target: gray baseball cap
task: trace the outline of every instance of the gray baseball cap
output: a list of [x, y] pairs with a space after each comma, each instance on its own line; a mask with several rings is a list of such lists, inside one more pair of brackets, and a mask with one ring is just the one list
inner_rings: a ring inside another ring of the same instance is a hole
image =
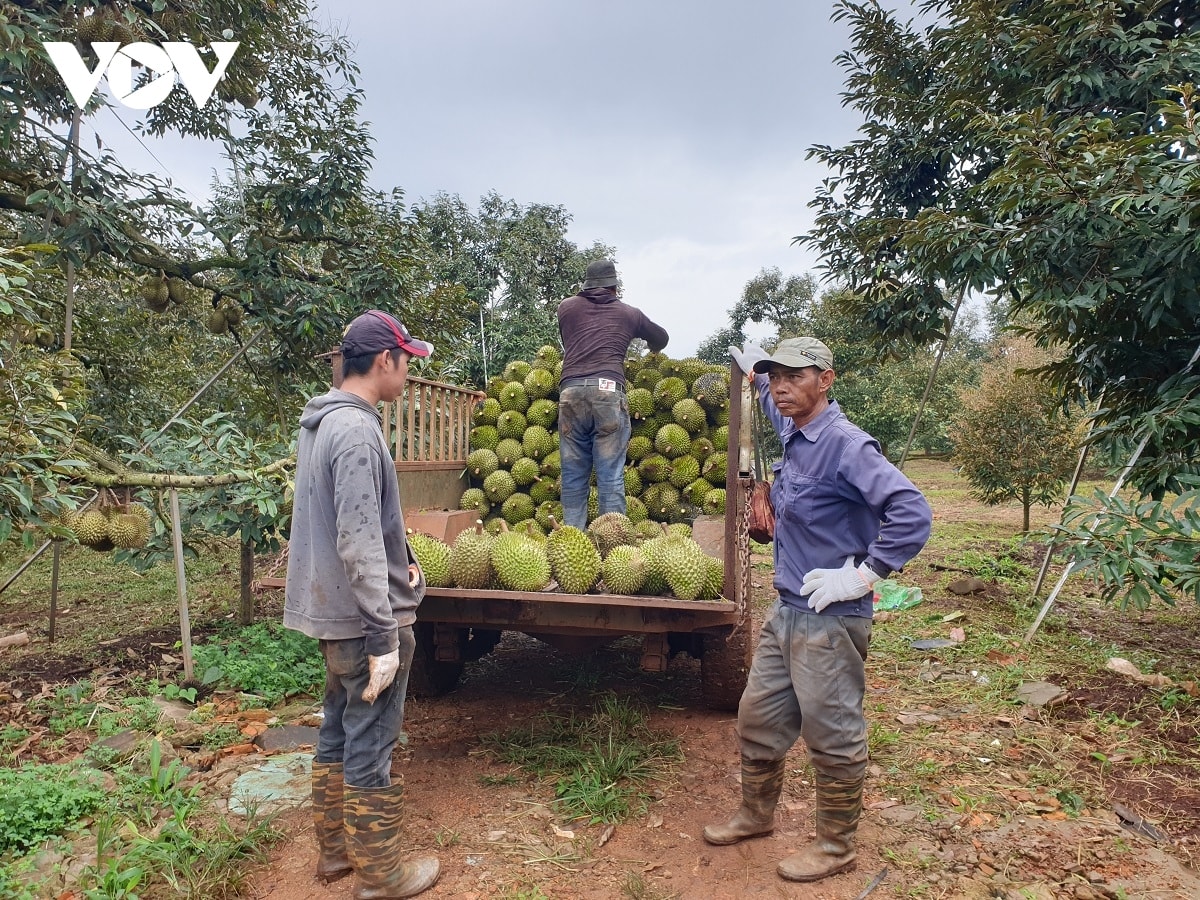
[[780, 342], [773, 355], [754, 363], [753, 370], [757, 373], [766, 373], [772, 365], [794, 368], [814, 366], [823, 371], [832, 369], [834, 364], [833, 355], [829, 348], [822, 342], [812, 337], [787, 338]]

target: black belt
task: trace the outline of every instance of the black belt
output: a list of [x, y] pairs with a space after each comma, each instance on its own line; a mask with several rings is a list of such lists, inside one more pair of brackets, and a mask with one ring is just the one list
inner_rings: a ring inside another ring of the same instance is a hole
[[562, 388], [573, 386], [585, 386], [598, 387], [601, 380], [611, 381], [615, 383], [616, 390], [625, 394], [625, 388], [623, 384], [615, 379], [610, 378], [586, 377], [573, 377], [561, 381], [559, 387]]

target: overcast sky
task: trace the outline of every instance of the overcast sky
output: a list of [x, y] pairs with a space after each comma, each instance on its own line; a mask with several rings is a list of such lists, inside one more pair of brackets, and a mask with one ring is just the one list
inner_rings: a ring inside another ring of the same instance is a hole
[[[843, 144], [852, 138], [859, 122], [839, 104], [843, 76], [832, 60], [847, 44], [847, 28], [829, 20], [831, 4], [806, 0], [748, 0], [742, 3], [684, 0], [609, 0], [603, 4], [552, 0], [353, 0], [318, 0], [317, 21], [346, 34], [355, 46], [376, 150], [372, 184], [379, 189], [402, 187], [410, 203], [442, 191], [460, 195], [473, 209], [488, 190], [521, 203], [561, 204], [574, 218], [568, 237], [583, 247], [599, 240], [615, 247], [626, 298], [670, 331], [672, 356], [690, 355], [704, 338], [724, 325], [746, 282], [767, 266], [788, 274], [817, 273], [813, 256], [790, 243], [812, 223], [807, 204], [827, 170], [804, 157], [813, 144]], [[200, 192], [209, 180], [202, 171], [172, 172]]]

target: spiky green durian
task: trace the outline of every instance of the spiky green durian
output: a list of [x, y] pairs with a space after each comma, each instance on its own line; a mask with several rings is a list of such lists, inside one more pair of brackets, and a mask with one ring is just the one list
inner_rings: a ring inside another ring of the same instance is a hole
[[625, 595], [637, 594], [643, 586], [646, 575], [646, 562], [640, 547], [624, 545], [614, 548], [602, 562], [601, 576], [606, 590], [610, 593]]
[[457, 536], [451, 549], [450, 560], [450, 572], [456, 586], [471, 589], [484, 589], [490, 585], [494, 575], [491, 559], [491, 547], [495, 538], [485, 531], [481, 522], [477, 522], [475, 529], [464, 530]]
[[548, 586], [551, 576], [551, 570], [544, 542], [539, 542], [523, 534], [513, 531], [502, 531], [497, 537], [492, 548], [491, 558], [497, 581], [504, 589], [530, 592], [543, 590]]
[[705, 411], [698, 402], [690, 398], [685, 398], [672, 405], [671, 414], [675, 423], [681, 426], [691, 435], [697, 435], [707, 424]]
[[484, 479], [482, 488], [489, 501], [494, 504], [502, 504], [515, 492], [517, 485], [511, 474], [507, 470], [501, 469], [494, 472]]
[[502, 411], [498, 417], [496, 428], [501, 439], [510, 438], [521, 442], [527, 426], [526, 418], [522, 412], [510, 409]]
[[408, 542], [425, 578], [426, 585], [430, 587], [446, 587], [452, 584], [450, 565], [451, 547], [429, 535], [408, 529]]
[[558, 405], [555, 401], [548, 399], [536, 399], [531, 402], [526, 414], [527, 426], [540, 426], [548, 430], [552, 429], [557, 421], [558, 411]]
[[480, 448], [472, 451], [467, 458], [467, 468], [469, 476], [476, 481], [481, 481], [498, 469], [500, 465], [498, 457], [494, 450], [485, 448]]
[[495, 425], [502, 410], [499, 402], [496, 398], [486, 397], [477, 402], [472, 413], [472, 424], [476, 426], [483, 425]]
[[596, 517], [589, 525], [587, 531], [602, 557], [607, 555], [615, 546], [631, 542], [633, 537], [633, 524], [626, 515], [618, 512], [610, 512]]
[[583, 594], [593, 587], [598, 577], [601, 564], [601, 555], [586, 533], [577, 528], [556, 523], [547, 537], [547, 552], [553, 576], [564, 593]]

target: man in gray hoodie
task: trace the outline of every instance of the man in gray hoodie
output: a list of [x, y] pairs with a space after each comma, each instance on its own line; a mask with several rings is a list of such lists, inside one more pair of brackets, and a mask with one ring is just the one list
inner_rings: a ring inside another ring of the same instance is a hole
[[414, 896], [436, 883], [440, 865], [434, 857], [400, 861], [403, 782], [391, 782], [391, 754], [401, 731], [409, 670], [416, 646], [412, 628], [426, 585], [407, 540], [394, 463], [382, 433], [379, 403], [395, 401], [403, 392], [411, 357], [429, 357], [433, 345], [414, 339], [400, 322], [386, 312], [372, 310], [354, 319], [342, 337], [342, 386], [310, 400], [301, 416], [283, 625], [317, 639], [327, 668], [322, 718], [312, 772], [314, 823], [320, 852], [316, 875], [327, 883], [356, 871], [355, 900], [384, 900]]

